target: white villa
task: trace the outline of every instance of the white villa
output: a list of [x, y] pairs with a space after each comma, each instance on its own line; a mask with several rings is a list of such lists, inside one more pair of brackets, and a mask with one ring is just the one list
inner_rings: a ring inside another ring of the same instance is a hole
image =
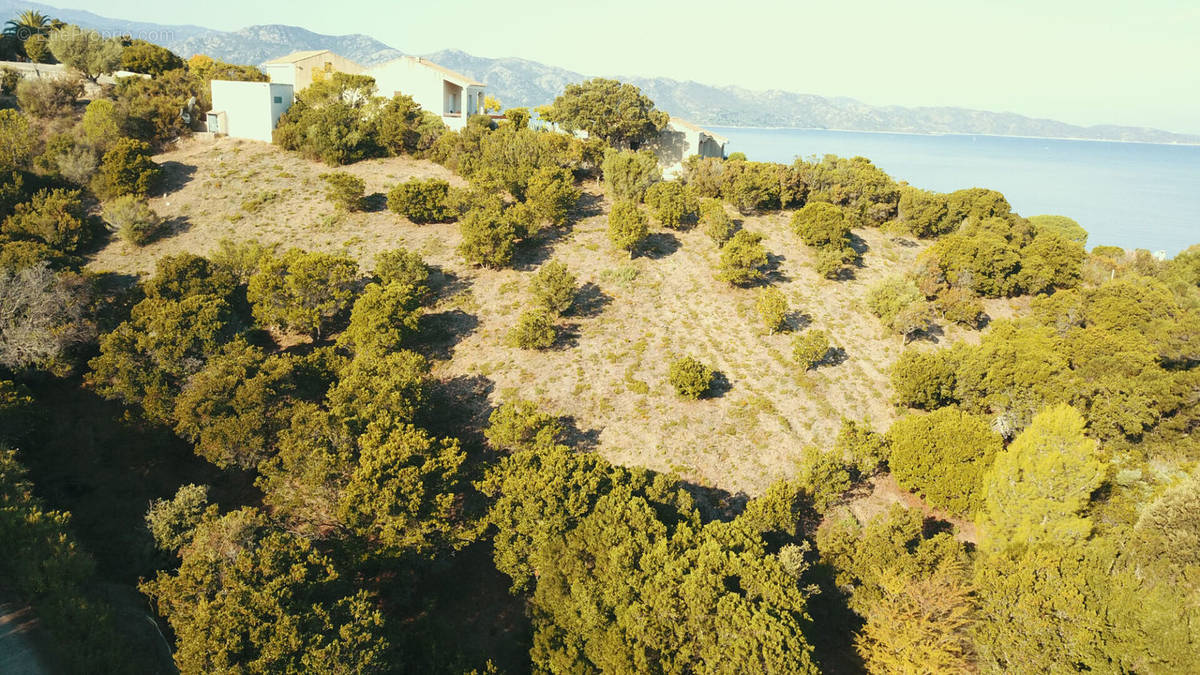
[[679, 118], [671, 117], [667, 125], [660, 133], [658, 139], [651, 144], [651, 148], [659, 158], [665, 175], [669, 177], [679, 174], [682, 170], [682, 161], [692, 155], [721, 158], [725, 156], [726, 138]]
[[251, 82], [214, 80], [210, 82], [212, 107], [207, 114], [207, 127], [209, 132], [227, 135], [231, 137], [272, 142], [272, 133], [280, 117], [292, 105], [294, 98], [294, 89], [292, 84], [271, 82]]
[[444, 123], [452, 130], [462, 129], [471, 115], [482, 113], [484, 108], [484, 84], [421, 57], [404, 56], [389, 62], [368, 68], [361, 73], [375, 78], [378, 94], [389, 98], [399, 93], [410, 96], [424, 109], [440, 115]]
[[324, 76], [337, 71], [349, 74], [360, 74], [365, 70], [363, 66], [328, 50], [311, 50], [295, 52], [266, 62], [261, 67], [268, 76], [271, 83], [291, 84], [295, 92], [299, 92]]

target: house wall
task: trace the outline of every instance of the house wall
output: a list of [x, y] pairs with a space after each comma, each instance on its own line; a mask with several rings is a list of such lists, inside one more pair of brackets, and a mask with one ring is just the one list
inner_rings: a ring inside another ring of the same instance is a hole
[[657, 156], [665, 177], [671, 178], [682, 174], [682, 162], [691, 155], [698, 155], [702, 157], [724, 157], [724, 145], [706, 133], [682, 124], [678, 124], [672, 120], [648, 146]]
[[272, 142], [272, 132], [280, 117], [291, 106], [293, 99], [293, 87], [288, 84], [278, 83], [244, 82], [213, 80], [211, 84], [212, 112], [224, 114], [225, 129], [219, 130], [231, 137]]
[[389, 98], [399, 93], [410, 96], [424, 109], [443, 116], [447, 111], [446, 102], [447, 95], [442, 74], [424, 66], [412, 59], [401, 58], [368, 69], [365, 73], [375, 78], [378, 95]]
[[442, 73], [412, 58], [401, 58], [368, 69], [363, 73], [375, 78], [378, 95], [390, 98], [398, 93], [410, 96], [424, 109], [441, 116], [443, 121], [453, 130], [461, 129], [470, 115], [482, 111], [485, 88], [476, 86], [463, 87], [446, 79]]
[[298, 92], [309, 86], [315, 79], [319, 79], [327, 72], [342, 72], [352, 74], [357, 74], [363, 72], [363, 66], [333, 52], [324, 52], [295, 62], [285, 63], [264, 64], [263, 68], [272, 83], [289, 84]]

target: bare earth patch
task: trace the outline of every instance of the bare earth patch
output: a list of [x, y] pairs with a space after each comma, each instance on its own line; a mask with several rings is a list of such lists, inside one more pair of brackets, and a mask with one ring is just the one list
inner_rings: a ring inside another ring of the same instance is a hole
[[[474, 320], [433, 369], [439, 379], [481, 376], [493, 382], [492, 405], [512, 396], [537, 400], [550, 412], [571, 418], [579, 437], [614, 462], [673, 472], [686, 480], [735, 492], [758, 493], [772, 481], [790, 476], [806, 447], [831, 445], [843, 415], [885, 429], [896, 415], [886, 373], [905, 345], [867, 312], [864, 299], [869, 286], [883, 276], [910, 268], [924, 245], [894, 240], [874, 230], [856, 231], [868, 248], [852, 280], [830, 281], [815, 274], [812, 253], [788, 228], [788, 213], [743, 218], [742, 227], [762, 233], [775, 265], [771, 277], [795, 309], [794, 326], [824, 328], [844, 353], [830, 364], [802, 374], [791, 360], [792, 333], [767, 335], [754, 311], [756, 289], [736, 289], [714, 279], [718, 248], [700, 231], [659, 231], [651, 238], [655, 250], [631, 259], [608, 243], [605, 216], [609, 206], [594, 183], [585, 186], [591, 214], [518, 257], [517, 270], [471, 269], [454, 252], [460, 238], [456, 224], [418, 226], [386, 211], [337, 215], [324, 198], [319, 174], [330, 169], [262, 143], [221, 139], [193, 140], [156, 158], [172, 173], [172, 188], [151, 202], [155, 211], [174, 222], [175, 232], [140, 250], [114, 240], [89, 263], [93, 270], [132, 273], [151, 272], [156, 257], [186, 251], [205, 255], [223, 237], [350, 253], [368, 270], [375, 252], [402, 245], [414, 250], [457, 280], [452, 297], [442, 297], [432, 314], [469, 314]], [[506, 346], [505, 335], [527, 303], [529, 279], [536, 266], [549, 259], [565, 262], [584, 288], [576, 311], [563, 319], [564, 336], [555, 348], [540, 353]], [[343, 169], [365, 179], [368, 193], [383, 192], [407, 178], [437, 176], [461, 185], [462, 181], [437, 164], [408, 157], [365, 161]], [[680, 401], [666, 382], [667, 365], [675, 355], [693, 355], [718, 370], [722, 378], [711, 399]], [[977, 333], [946, 325], [933, 349], [959, 339], [977, 339]], [[1012, 312], [1009, 301], [988, 301], [987, 310], [995, 318]]]

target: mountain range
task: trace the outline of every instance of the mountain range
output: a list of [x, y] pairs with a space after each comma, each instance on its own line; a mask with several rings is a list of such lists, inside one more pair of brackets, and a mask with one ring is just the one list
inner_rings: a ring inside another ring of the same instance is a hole
[[[919, 133], [961, 133], [1168, 143], [1200, 144], [1200, 137], [1150, 128], [1112, 125], [1081, 126], [1005, 112], [994, 112], [953, 107], [874, 106], [851, 98], [821, 96], [776, 90], [756, 91], [734, 86], [721, 87], [666, 78], [616, 77], [639, 86], [661, 109], [701, 125], [786, 127]], [[164, 25], [104, 17], [83, 10], [61, 9], [38, 3], [0, 0], [0, 15], [11, 16], [24, 9], [34, 9], [64, 21], [114, 35], [127, 34], [164, 45], [185, 58], [200, 52], [231, 63], [256, 64], [298, 50], [329, 49], [364, 65], [372, 65], [393, 59], [405, 53], [364, 34], [324, 35], [294, 26], [278, 24], [252, 26], [231, 32], [189, 25]], [[593, 76], [521, 58], [486, 58], [451, 49], [422, 56], [488, 84], [488, 92], [508, 107], [540, 105], [552, 101], [566, 85]]]

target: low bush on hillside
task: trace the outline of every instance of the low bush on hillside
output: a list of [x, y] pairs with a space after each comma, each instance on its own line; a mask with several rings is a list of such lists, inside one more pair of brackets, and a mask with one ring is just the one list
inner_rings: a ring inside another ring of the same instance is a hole
[[793, 357], [803, 372], [809, 370], [825, 361], [832, 346], [828, 333], [819, 329], [808, 329], [796, 336], [793, 341]]
[[162, 231], [163, 221], [149, 206], [145, 201], [131, 195], [124, 195], [105, 205], [103, 217], [110, 229], [126, 242], [132, 245], [141, 246], [153, 240]]
[[669, 366], [668, 381], [680, 397], [693, 400], [704, 397], [710, 390], [714, 382], [714, 372], [711, 368], [691, 356], [685, 356], [673, 360]]
[[735, 286], [749, 286], [762, 282], [765, 277], [763, 269], [769, 262], [767, 251], [761, 243], [763, 238], [761, 234], [740, 229], [722, 248], [717, 278]]
[[159, 185], [162, 177], [162, 170], [151, 158], [152, 151], [150, 145], [142, 141], [123, 137], [115, 143], [109, 151], [104, 154], [91, 184], [93, 192], [102, 199], [111, 199], [126, 195], [145, 197]]
[[764, 325], [770, 333], [785, 331], [787, 327], [786, 321], [789, 310], [789, 306], [786, 298], [782, 291], [774, 287], [770, 287], [760, 290], [756, 303], [756, 309]]
[[678, 181], [665, 181], [653, 184], [645, 193], [645, 202], [661, 225], [671, 229], [682, 229], [695, 224], [699, 216], [699, 201], [690, 189]]
[[398, 184], [387, 193], [387, 205], [390, 210], [401, 215], [418, 224], [447, 222], [453, 221], [457, 215], [450, 203], [450, 184], [446, 181], [434, 178], [424, 180], [414, 179]]
[[560, 315], [568, 311], [573, 304], [577, 293], [576, 279], [563, 263], [552, 261], [543, 265], [533, 277], [531, 285], [531, 294], [536, 305], [555, 315]]
[[508, 341], [510, 345], [523, 349], [546, 349], [553, 346], [558, 336], [558, 330], [552, 313], [544, 309], [531, 309], [522, 313], [518, 319], [517, 323], [510, 331], [508, 335]]
[[636, 250], [641, 247], [649, 233], [646, 215], [634, 201], [621, 201], [614, 205], [608, 217], [608, 235], [610, 240], [615, 247], [628, 251], [631, 258]]
[[340, 211], [358, 211], [362, 209], [365, 187], [365, 183], [363, 179], [346, 172], [339, 171], [324, 173], [318, 177], [326, 184], [326, 198]]

